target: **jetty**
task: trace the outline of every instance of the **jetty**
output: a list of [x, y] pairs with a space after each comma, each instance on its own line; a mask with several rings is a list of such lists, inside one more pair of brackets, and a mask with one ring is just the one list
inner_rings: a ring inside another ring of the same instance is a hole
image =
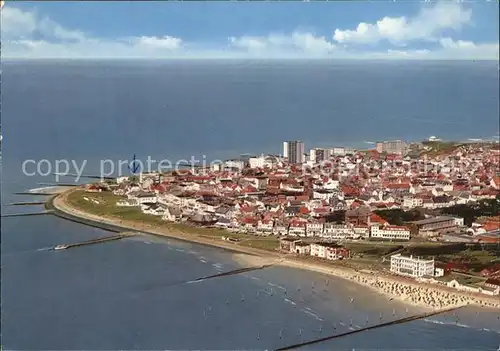
[[436, 310], [398, 319], [384, 323], [374, 325], [367, 327], [349, 331], [344, 333], [334, 335], [312, 340], [276, 349], [276, 351], [282, 351], [294, 349], [301, 347], [318, 343], [342, 337], [354, 334], [363, 332], [369, 330], [405, 323], [426, 318], [440, 314], [457, 310], [466, 306], [464, 305], [445, 309]]
[[51, 210], [47, 210], [45, 211], [33, 213], [25, 213], [7, 214], [2, 214], [1, 217], [12, 217], [31, 216], [37, 216], [51, 214], [54, 212]]
[[73, 173], [67, 173], [69, 174], [63, 173], [53, 173], [53, 175], [58, 176], [63, 176], [79, 178], [101, 179], [112, 180], [116, 179], [116, 177], [107, 176], [95, 175], [81, 175]]
[[45, 196], [51, 196], [55, 195], [53, 193], [41, 192], [15, 192], [14, 195], [28, 195]]
[[59, 187], [57, 186], [66, 187], [76, 187], [84, 185], [85, 184], [67, 183], [49, 183], [39, 182], [36, 184], [41, 185], [53, 187]]
[[53, 248], [53, 250], [62, 250], [79, 247], [103, 243], [113, 241], [120, 240], [124, 238], [133, 236], [137, 234], [138, 233], [132, 232], [123, 232], [121, 233], [116, 235], [101, 237], [82, 242], [70, 244], [66, 244], [58, 245]]
[[36, 201], [32, 202], [16, 202], [8, 204], [8, 206], [16, 206], [33, 205], [43, 205], [46, 203], [44, 202], [39, 201]]
[[271, 264], [257, 266], [247, 267], [237, 269], [230, 271], [217, 274], [199, 278], [187, 282], [187, 283], [191, 283], [204, 281], [210, 279], [228, 276], [245, 273], [251, 271], [260, 270], [274, 266], [276, 264]]

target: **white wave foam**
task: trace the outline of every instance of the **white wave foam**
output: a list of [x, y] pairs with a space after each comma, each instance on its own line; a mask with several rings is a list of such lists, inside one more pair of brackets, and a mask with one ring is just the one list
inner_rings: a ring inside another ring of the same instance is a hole
[[287, 298], [284, 298], [284, 301], [293, 305], [295, 305], [297, 304], [293, 301]]
[[425, 322], [436, 324], [445, 325], [449, 325], [456, 326], [464, 328], [472, 328], [472, 327], [467, 325], [453, 322], [445, 321], [441, 321], [429, 319], [424, 319]]
[[268, 285], [278, 288], [282, 290], [286, 290], [287, 289], [282, 286], [275, 284], [274, 284], [270, 282], [268, 282]]
[[47, 186], [49, 187], [34, 188], [29, 190], [29, 192], [37, 193], [38, 192], [44, 192], [46, 190], [50, 190], [58, 187], [56, 186]]
[[301, 311], [313, 317], [317, 320], [322, 321], [324, 321], [321, 317], [316, 314], [305, 309], [302, 309]]
[[469, 325], [447, 321], [441, 321], [430, 319], [424, 319], [425, 322], [436, 324], [445, 325], [455, 326], [463, 328], [472, 329], [479, 331], [492, 332], [499, 334], [500, 334], [500, 331], [493, 330], [486, 328], [475, 328]]

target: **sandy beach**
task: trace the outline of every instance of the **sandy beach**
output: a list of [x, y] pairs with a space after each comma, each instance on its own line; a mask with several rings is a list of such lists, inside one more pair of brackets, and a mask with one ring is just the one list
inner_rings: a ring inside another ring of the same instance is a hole
[[493, 308], [500, 308], [500, 297], [474, 294], [463, 292], [446, 287], [433, 284], [417, 282], [413, 280], [373, 272], [356, 271], [350, 268], [318, 263], [295, 258], [280, 254], [258, 249], [240, 246], [234, 243], [217, 240], [170, 230], [138, 222], [94, 215], [73, 207], [66, 200], [71, 190], [57, 195], [53, 200], [53, 205], [56, 210], [81, 218], [99, 223], [115, 225], [130, 229], [167, 237], [230, 250], [234, 252], [233, 258], [243, 265], [256, 265], [275, 264], [295, 268], [308, 270], [349, 280], [383, 295], [389, 300], [396, 300], [425, 309], [440, 309], [470, 304]]

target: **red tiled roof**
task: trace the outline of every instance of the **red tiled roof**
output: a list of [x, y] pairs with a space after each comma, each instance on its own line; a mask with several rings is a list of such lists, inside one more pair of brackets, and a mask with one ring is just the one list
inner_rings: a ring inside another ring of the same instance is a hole
[[247, 193], [257, 192], [258, 190], [258, 189], [250, 185], [246, 186], [246, 187], [242, 189], [242, 192]]
[[482, 276], [486, 276], [495, 275], [495, 273], [500, 273], [500, 264], [496, 264], [491, 267], [484, 269], [480, 272]]
[[408, 189], [410, 188], [410, 184], [408, 183], [391, 183], [386, 185], [386, 187], [389, 189]]
[[240, 211], [243, 212], [248, 213], [253, 212], [255, 211], [255, 207], [249, 206], [244, 206], [240, 208]]
[[500, 222], [487, 222], [483, 224], [483, 228], [487, 231], [493, 231], [499, 229], [500, 229]]
[[241, 219], [241, 222], [247, 224], [256, 224], [258, 221], [258, 219], [254, 217], [245, 217]]
[[489, 279], [484, 283], [488, 284], [495, 285], [499, 287], [500, 287], [500, 279]]
[[300, 209], [300, 213], [303, 214], [308, 214], [311, 212], [305, 207], [301, 207]]
[[296, 196], [296, 200], [299, 201], [306, 201], [310, 198], [306, 195], [302, 195], [300, 196]]
[[387, 221], [376, 214], [374, 213], [372, 213], [370, 217], [370, 221], [373, 222], [384, 224], [388, 223]]

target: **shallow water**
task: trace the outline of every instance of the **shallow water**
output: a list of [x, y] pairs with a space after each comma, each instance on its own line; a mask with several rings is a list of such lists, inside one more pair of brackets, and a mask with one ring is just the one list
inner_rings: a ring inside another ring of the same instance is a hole
[[[75, 242], [107, 234], [96, 229], [49, 216], [5, 219], [3, 225], [2, 268], [3, 345], [12, 349], [153, 349], [169, 347], [175, 349], [201, 348], [206, 349], [269, 349], [354, 329], [406, 315], [406, 307], [344, 280], [284, 267], [275, 267], [228, 277], [211, 279], [195, 284], [177, 284], [200, 277], [240, 267], [229, 252], [168, 239], [144, 236], [57, 252], [45, 250], [57, 244]], [[451, 348], [465, 345], [477, 349], [491, 349], [500, 337], [500, 320], [496, 326], [494, 312], [481, 311], [479, 315], [470, 310], [460, 312], [458, 326], [453, 316], [449, 315], [368, 332], [311, 346], [309, 349], [393, 347], [406, 347], [407, 337], [387, 337], [396, 334], [417, 335], [413, 345], [418, 348]]]

